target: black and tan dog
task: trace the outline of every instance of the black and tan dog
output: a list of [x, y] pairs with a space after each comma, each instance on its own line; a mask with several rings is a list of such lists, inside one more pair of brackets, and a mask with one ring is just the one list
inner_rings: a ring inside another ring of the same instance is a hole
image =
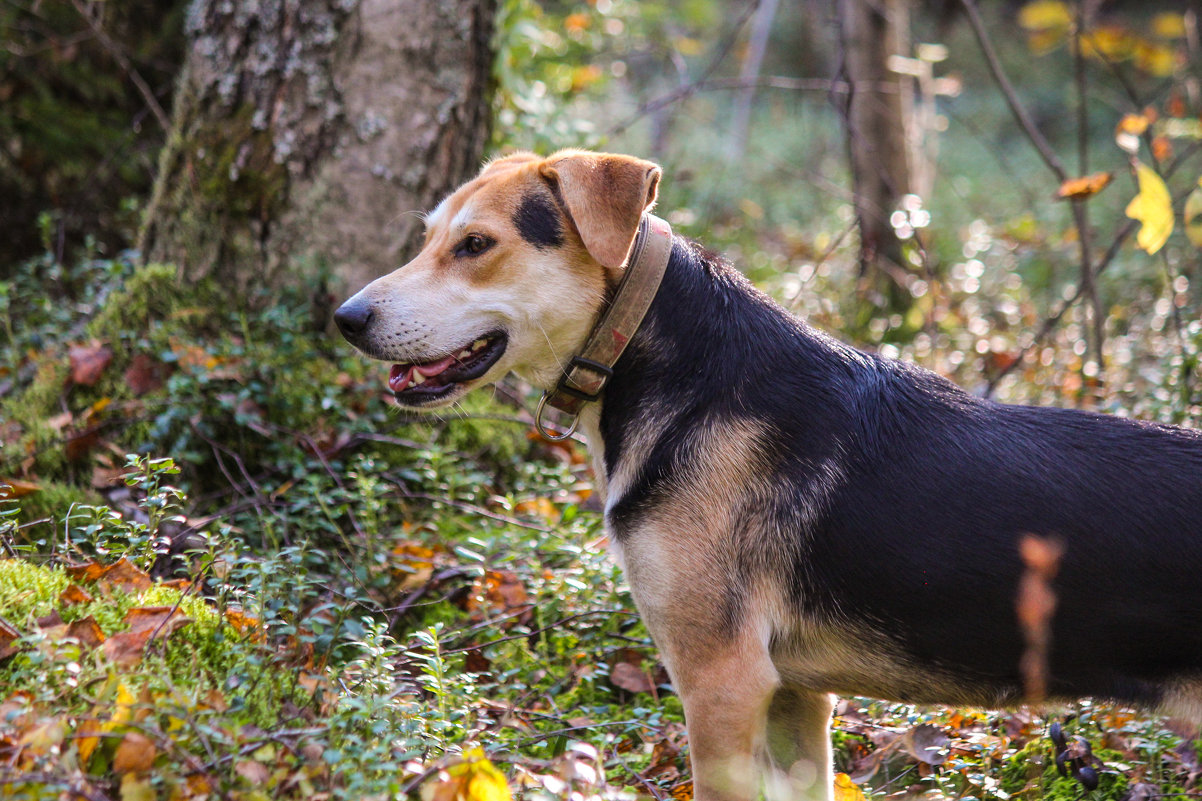
[[[1051, 697], [1098, 696], [1202, 718], [1202, 436], [1191, 431], [1068, 410], [1001, 405], [971, 396], [929, 371], [855, 350], [810, 328], [751, 287], [740, 274], [698, 245], [675, 238], [658, 292], [595, 403], [579, 403], [613, 547], [686, 711], [697, 800], [753, 799], [763, 786], [773, 798], [832, 797], [828, 726], [834, 693], [995, 708], [1022, 700], [1024, 643], [1015, 614], [1022, 534], [1055, 535], [1066, 547], [1054, 586], [1059, 602], [1052, 624], [1047, 686]], [[541, 388], [554, 389], [615, 293], [644, 215], [654, 202], [661, 170], [649, 161], [567, 150], [545, 159], [522, 153], [493, 162], [428, 216], [425, 247], [411, 263], [365, 287], [337, 311], [341, 331], [366, 355], [395, 363], [388, 381], [400, 404], [425, 408], [445, 406], [476, 386], [514, 372]]]

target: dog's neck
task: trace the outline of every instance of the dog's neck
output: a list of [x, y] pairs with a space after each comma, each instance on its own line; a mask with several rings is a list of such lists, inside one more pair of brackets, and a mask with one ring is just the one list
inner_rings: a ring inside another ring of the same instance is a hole
[[617, 363], [602, 400], [580, 418], [581, 429], [588, 437], [596, 479], [608, 513], [635, 484], [648, 485], [657, 479], [649, 473], [653, 450], [678, 447], [677, 436], [710, 418], [746, 419], [745, 394], [770, 390], [767, 396], [788, 398], [791, 404], [806, 406], [815, 426], [821, 426], [845, 404], [824, 390], [841, 382], [821, 379], [845, 368], [848, 360], [870, 358], [812, 329], [755, 288], [741, 273], [700, 247], [677, 239], [660, 289], [635, 337]]

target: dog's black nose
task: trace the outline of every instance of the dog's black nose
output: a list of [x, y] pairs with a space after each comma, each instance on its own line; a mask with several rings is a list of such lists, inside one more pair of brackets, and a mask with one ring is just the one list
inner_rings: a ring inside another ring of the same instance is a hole
[[359, 302], [352, 298], [340, 306], [334, 314], [334, 320], [341, 331], [347, 338], [364, 333], [374, 314], [372, 307], [369, 303]]

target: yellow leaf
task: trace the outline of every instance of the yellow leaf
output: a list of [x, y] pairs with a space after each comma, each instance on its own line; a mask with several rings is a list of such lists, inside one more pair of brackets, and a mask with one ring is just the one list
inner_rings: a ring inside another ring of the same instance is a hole
[[1172, 76], [1176, 69], [1178, 58], [1177, 50], [1168, 45], [1156, 44], [1149, 42], [1139, 42], [1135, 49], [1135, 65], [1140, 69], [1154, 76], [1163, 78]]
[[1061, 28], [1066, 30], [1073, 24], [1073, 16], [1067, 4], [1058, 0], [1035, 0], [1024, 5], [1019, 11], [1018, 20], [1020, 26], [1029, 31], [1035, 31]]
[[1189, 241], [1197, 247], [1202, 248], [1202, 179], [1200, 179], [1199, 184], [1189, 195], [1185, 203], [1183, 214], [1185, 233]]
[[122, 778], [120, 786], [120, 801], [156, 801], [156, 793], [149, 781], [138, 777], [136, 773], [126, 773]]
[[834, 797], [835, 801], [865, 801], [865, 796], [859, 788], [850, 778], [846, 773], [839, 773], [835, 775], [834, 788]]
[[1183, 15], [1178, 13], [1164, 12], [1153, 17], [1150, 25], [1153, 35], [1166, 39], [1185, 38], [1187, 34], [1186, 23]]
[[1142, 226], [1137, 236], [1137, 245], [1148, 253], [1153, 254], [1160, 250], [1167, 241], [1174, 227], [1174, 220], [1169, 191], [1163, 181], [1155, 171], [1140, 162], [1136, 162], [1136, 168], [1139, 192], [1126, 207], [1125, 212], [1127, 216], [1140, 222]]
[[439, 772], [436, 776], [421, 787], [421, 798], [425, 801], [512, 801], [506, 777], [484, 755], [483, 750], [477, 747], [465, 750], [461, 760]]

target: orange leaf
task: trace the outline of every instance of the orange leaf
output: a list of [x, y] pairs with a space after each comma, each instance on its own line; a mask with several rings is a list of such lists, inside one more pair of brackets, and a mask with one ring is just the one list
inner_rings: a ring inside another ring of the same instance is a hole
[[59, 596], [59, 602], [66, 606], [91, 602], [94, 598], [88, 593], [76, 584], [70, 584]]
[[113, 771], [120, 774], [134, 772], [145, 772], [151, 768], [157, 755], [157, 749], [153, 742], [143, 734], [132, 731], [125, 734], [114, 755], [112, 766]]
[[1113, 178], [1113, 172], [1099, 172], [1088, 176], [1066, 180], [1059, 188], [1057, 194], [1057, 199], [1075, 199], [1086, 198], [1096, 194], [1110, 184]]
[[93, 562], [86, 565], [67, 566], [66, 573], [73, 580], [81, 582], [96, 582], [104, 590], [119, 589], [128, 593], [141, 591], [149, 588], [153, 584], [148, 574], [138, 568], [126, 559], [122, 559], [112, 565], [106, 566]]
[[1155, 136], [1151, 142], [1151, 151], [1154, 158], [1159, 161], [1165, 161], [1172, 157], [1173, 153], [1172, 145], [1169, 139], [1164, 136]]
[[69, 349], [69, 357], [71, 372], [71, 379], [73, 383], [87, 386], [95, 385], [112, 359], [113, 351], [108, 346], [101, 344], [97, 341], [93, 341], [89, 346], [74, 346]]
[[20, 638], [21, 634], [19, 630], [2, 618], [0, 618], [0, 661], [16, 653], [20, 649], [12, 644]]
[[152, 636], [160, 638], [166, 637], [192, 620], [170, 607], [144, 607], [129, 610], [125, 619], [132, 627], [128, 630], [114, 635], [105, 642], [103, 648], [105, 654], [110, 660], [123, 667], [132, 667], [139, 663]]
[[82, 644], [91, 648], [101, 645], [106, 639], [93, 615], [77, 620], [65, 627], [65, 636], [78, 640]]
[[670, 789], [669, 794], [670, 798], [674, 801], [692, 801], [694, 796], [693, 791], [693, 781], [690, 779], [675, 785]]
[[103, 731], [102, 724], [96, 720], [86, 719], [79, 724], [76, 732], [76, 736], [80, 765], [86, 767], [99, 742], [98, 734]]
[[13, 479], [8, 479], [0, 478], [0, 499], [9, 499], [22, 497], [29, 494], [40, 491], [40, 486], [34, 483]]

